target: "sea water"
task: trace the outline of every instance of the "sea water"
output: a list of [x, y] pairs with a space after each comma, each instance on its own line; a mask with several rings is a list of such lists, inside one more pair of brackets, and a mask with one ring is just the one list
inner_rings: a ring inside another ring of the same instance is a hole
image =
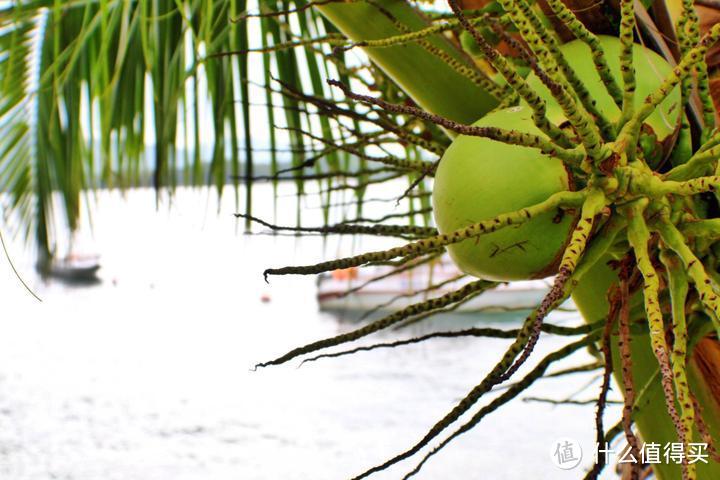
[[[219, 208], [215, 193], [205, 190], [180, 189], [171, 201], [164, 196], [158, 204], [151, 190], [100, 191], [83, 223], [84, 246], [101, 254], [100, 284], [70, 285], [40, 279], [33, 270], [33, 259], [20, 239], [8, 240], [8, 251], [22, 277], [42, 300], [41, 304], [25, 291], [5, 259], [0, 260], [2, 311], [0, 318], [0, 480], [322, 480], [349, 478], [413, 445], [489, 372], [510, 341], [472, 338], [441, 339], [395, 349], [384, 349], [297, 366], [299, 362], [254, 371], [252, 367], [302, 344], [358, 327], [318, 310], [314, 277], [271, 277], [268, 285], [261, 276], [264, 267], [307, 263], [400, 243], [396, 240], [248, 235], [231, 214], [236, 211], [234, 195], [227, 189]], [[523, 397], [591, 399], [599, 393], [598, 372], [541, 381], [506, 407], [496, 411], [426, 464], [418, 479], [577, 479], [594, 463], [594, 405], [565, 406], [523, 401]], [[403, 330], [383, 332], [367, 339], [365, 343], [410, 337], [431, 331], [490, 325], [502, 328], [518, 327], [522, 316], [461, 315], [441, 318]], [[291, 185], [281, 185], [279, 203], [274, 206], [270, 185], [255, 189], [255, 213], [291, 225], [298, 215]], [[563, 436], [574, 439], [584, 448], [581, 466], [567, 472], [555, 467], [550, 454], [556, 440]], [[527, 366], [568, 342], [566, 338], [544, 335]], [[409, 208], [390, 202], [371, 202], [364, 207], [367, 217]], [[323, 217], [311, 200], [300, 208], [304, 225], [319, 224]], [[420, 458], [415, 457], [374, 478], [401, 478]], [[581, 324], [576, 313], [551, 316], [553, 322], [568, 325]], [[555, 369], [594, 360], [582, 350]], [[620, 415], [618, 406], [610, 406], [605, 417], [606, 427], [615, 423]], [[403, 192], [403, 185], [385, 197]], [[608, 467], [605, 478], [615, 478]], [[345, 218], [355, 216], [350, 207]]]

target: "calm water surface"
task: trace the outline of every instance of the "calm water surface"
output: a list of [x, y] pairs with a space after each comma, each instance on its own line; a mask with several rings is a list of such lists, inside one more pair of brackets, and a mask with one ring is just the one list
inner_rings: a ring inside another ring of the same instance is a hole
[[[396, 242], [242, 235], [231, 214], [234, 210], [232, 194], [226, 197], [218, 215], [213, 194], [180, 191], [170, 213], [165, 202], [155, 211], [152, 191], [134, 191], [124, 200], [116, 193], [100, 193], [91, 246], [102, 254], [101, 284], [81, 287], [41, 282], [20, 242], [10, 242], [11, 254], [25, 278], [43, 299], [41, 305], [23, 290], [4, 259], [0, 264], [0, 285], [3, 307], [0, 319], [0, 480], [305, 480], [346, 479], [412, 445], [483, 377], [507, 346], [508, 340], [454, 339], [321, 361], [298, 368], [298, 363], [252, 372], [251, 366], [298, 345], [357, 326], [317, 310], [314, 279], [298, 277], [273, 278], [268, 286], [260, 275], [265, 266], [310, 262]], [[556, 406], [519, 400], [495, 413], [430, 461], [417, 479], [582, 479], [581, 468], [565, 472], [552, 466], [549, 451], [556, 437], [575, 437], [585, 449], [582, 467], [592, 464], [594, 406]], [[594, 397], [600, 388], [591, 375], [541, 381], [527, 395], [560, 399], [576, 393], [577, 400]], [[377, 335], [374, 340], [411, 336], [431, 330], [486, 324], [510, 328], [519, 322], [511, 316], [463, 317], [445, 317], [411, 330]], [[271, 191], [261, 188], [256, 196], [257, 214], [272, 218]], [[290, 223], [295, 219], [294, 201], [288, 197], [278, 205], [279, 221]], [[399, 478], [416, 464], [411, 460], [375, 478]], [[564, 344], [565, 339], [545, 336], [537, 353], [547, 352]], [[306, 224], [319, 223], [321, 214], [309, 204], [302, 209]], [[580, 321], [574, 313], [554, 317], [554, 322], [571, 325]], [[610, 408], [605, 423], [615, 423], [620, 410]], [[577, 363], [591, 360], [581, 351], [571, 359]]]

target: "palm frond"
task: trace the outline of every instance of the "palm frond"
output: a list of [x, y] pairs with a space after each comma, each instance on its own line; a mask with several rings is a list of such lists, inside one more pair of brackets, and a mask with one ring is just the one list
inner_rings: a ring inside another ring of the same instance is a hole
[[[221, 195], [227, 185], [234, 189], [237, 209], [252, 214], [252, 187], [258, 172], [264, 170], [276, 177], [288, 162], [300, 197], [305, 194], [307, 181], [318, 182], [327, 223], [334, 193], [345, 188], [349, 172], [356, 172], [353, 182], [360, 217], [365, 186], [376, 181], [369, 173], [373, 154], [388, 156], [387, 144], [404, 145], [407, 155], [424, 155], [412, 142], [427, 150], [429, 143], [447, 141], [437, 127], [390, 119], [389, 114], [343, 102], [325, 83], [331, 78], [379, 91], [394, 101], [412, 101], [463, 121], [472, 121], [493, 107], [497, 102], [465, 73], [476, 68], [471, 59], [440, 33], [418, 37], [416, 44], [347, 51], [332, 48], [370, 40], [347, 22], [382, 17], [369, 32], [376, 39], [421, 30], [431, 24], [416, 7], [398, 0], [347, 3], [296, 1], [111, 0], [63, 1], [37, 0], [0, 4], [0, 189], [10, 194], [5, 206], [18, 220], [14, 226], [37, 240], [41, 258], [51, 258], [64, 229], [57, 223], [58, 211], [71, 232], [78, 227], [81, 192], [96, 188], [128, 188], [145, 184], [153, 185], [159, 197], [181, 185], [212, 185]], [[394, 129], [391, 139], [379, 145], [368, 139], [380, 130]]]

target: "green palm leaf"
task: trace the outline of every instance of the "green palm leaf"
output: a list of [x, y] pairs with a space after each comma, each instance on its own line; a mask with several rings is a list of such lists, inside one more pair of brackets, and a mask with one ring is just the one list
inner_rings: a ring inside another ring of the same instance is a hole
[[[325, 4], [316, 10], [309, 1], [260, 2], [262, 13], [279, 13], [258, 18], [244, 15], [249, 6], [246, 1], [156, 0], [93, 0], [68, 2], [35, 0], [0, 3], [0, 189], [11, 194], [5, 207], [18, 215], [14, 227], [36, 238], [41, 259], [51, 259], [62, 228], [55, 224], [58, 210], [71, 230], [77, 229], [81, 191], [96, 188], [127, 188], [149, 182], [157, 191], [172, 190], [180, 183], [214, 186], [221, 195], [226, 185], [234, 187], [238, 209], [243, 199], [245, 213], [251, 214], [252, 187], [258, 163], [253, 132], [269, 131], [270, 174], [278, 174], [280, 142], [287, 137], [298, 193], [304, 195], [308, 167], [314, 171], [323, 190], [326, 220], [336, 178], [331, 173], [346, 174], [351, 163], [361, 172], [368, 170], [362, 141], [355, 150], [328, 147], [336, 144], [338, 138], [353, 139], [368, 126], [356, 117], [349, 133], [337, 117], [312, 115], [319, 111], [312, 99], [329, 97], [326, 78], [361, 79], [345, 55], [313, 42], [313, 38], [343, 38], [318, 12], [322, 12], [355, 41], [362, 40], [344, 19], [362, 20], [387, 7], [398, 21], [374, 26], [373, 36], [387, 36], [428, 25], [416, 9], [398, 0], [387, 1], [369, 9], [353, 4]], [[470, 66], [470, 62], [444, 36], [432, 36], [435, 53], [417, 46], [389, 48], [373, 48], [369, 56], [386, 71], [372, 70], [376, 85], [388, 90], [396, 80], [418, 103], [463, 121], [472, 121], [495, 105], [489, 94], [444, 64], [437, 51], [444, 51]], [[266, 117], [255, 120], [258, 101], [252, 81], [264, 82]], [[360, 211], [367, 174], [359, 173], [355, 190]], [[265, 73], [259, 76], [250, 69], [262, 61]], [[203, 111], [211, 118], [212, 136], [203, 122]], [[253, 57], [248, 50], [265, 47], [260, 57]], [[247, 187], [242, 200], [237, 189], [243, 183]], [[310, 155], [319, 157], [305, 168]], [[260, 31], [260, 38], [250, 36], [250, 31]], [[399, 57], [407, 59], [393, 67]]]

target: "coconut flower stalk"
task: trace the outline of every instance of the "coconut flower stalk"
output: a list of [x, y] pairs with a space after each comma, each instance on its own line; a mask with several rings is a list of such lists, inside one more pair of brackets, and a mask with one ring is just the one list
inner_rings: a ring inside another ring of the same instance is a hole
[[[720, 225], [713, 217], [714, 194], [720, 186], [718, 163], [720, 136], [714, 132], [714, 115], [708, 115], [708, 76], [704, 58], [720, 39], [720, 23], [699, 36], [691, 9], [687, 6], [678, 31], [682, 55], [675, 66], [635, 42], [635, 12], [632, 0], [619, 2], [619, 37], [596, 35], [563, 2], [549, 1], [546, 5], [577, 39], [563, 44], [527, 0], [502, 0], [502, 24], [510, 26], [520, 38], [515, 43], [529, 64], [530, 76], [519, 75], [514, 65], [480, 32], [483, 17], [467, 15], [456, 0], [447, 1], [453, 16], [443, 17], [473, 39], [476, 53], [502, 77], [504, 87], [513, 90], [515, 105], [503, 105], [470, 125], [423, 107], [422, 95], [414, 98], [418, 106], [397, 103], [355, 91], [348, 83], [329, 81], [360, 106], [441, 127], [455, 137], [433, 173], [433, 212], [438, 231], [397, 247], [314, 264], [268, 268], [264, 275], [311, 274], [388, 262], [402, 263], [446, 250], [462, 272], [478, 278], [457, 291], [413, 305], [349, 333], [305, 345], [257, 366], [266, 367], [307, 355], [313, 360], [330, 355], [320, 350], [344, 344], [433, 311], [442, 311], [503, 281], [556, 276], [551, 290], [516, 333], [514, 341], [489, 374], [420, 440], [398, 454], [353, 478], [362, 479], [418, 454], [425, 447], [440, 441], [406, 476], [411, 477], [442, 448], [534, 382], [552, 362], [585, 345], [600, 343], [606, 372], [598, 405], [598, 444], [612, 432], [624, 432], [635, 454], [640, 442], [680, 443], [689, 455], [700, 440], [707, 442], [711, 459], [705, 463], [686, 455], [681, 462], [652, 465], [658, 479], [720, 478], [717, 447], [720, 430], [719, 362], [720, 306], [717, 257], [713, 245], [720, 237]], [[571, 295], [590, 326], [581, 339], [541, 360], [529, 374], [459, 427], [454, 424], [494, 387], [514, 378], [547, 328], [546, 317]], [[602, 413], [612, 371], [626, 396], [622, 420], [608, 432], [603, 432]], [[684, 111], [693, 90], [701, 97], [705, 111], [700, 144], [678, 134], [685, 121]], [[422, 30], [396, 32], [383, 40], [371, 39], [373, 49], [396, 48], [426, 37]], [[330, 18], [337, 23], [347, 5], [337, 3]], [[361, 48], [365, 40], [351, 28], [346, 33]], [[603, 466], [599, 463], [586, 477], [596, 478]], [[638, 466], [629, 473], [633, 479], [642, 475]], [[388, 18], [387, 8], [374, 14]], [[427, 36], [438, 32], [427, 26]], [[397, 2], [378, 2], [388, 7]]]
[[[653, 464], [654, 475], [662, 479], [720, 479], [717, 451], [720, 434], [719, 251], [718, 200], [720, 143], [712, 104], [711, 55], [720, 38], [720, 25], [702, 23], [690, 1], [682, 1], [661, 30], [658, 8], [648, 15], [639, 1], [584, 2], [501, 0], [493, 7], [451, 0], [443, 11], [401, 0], [258, 1], [258, 12], [245, 11], [247, 2], [161, 2], [12, 2], [0, 12], [0, 47], [12, 52], [0, 66], [6, 80], [22, 74], [23, 82], [2, 81], [2, 131], [6, 137], [0, 183], [15, 194], [16, 207], [46, 215], [55, 184], [61, 187], [70, 216], [76, 219], [79, 189], [97, 169], [79, 130], [66, 128], [54, 104], [74, 118], [81, 112], [81, 85], [90, 86], [89, 98], [99, 106], [101, 134], [102, 151], [114, 154], [134, 171], [143, 148], [144, 79], [151, 75], [156, 129], [155, 188], [173, 184], [180, 112], [185, 136], [199, 137], [199, 94], [186, 91], [208, 79], [216, 140], [209, 179], [221, 189], [228, 175], [248, 186], [245, 212], [237, 216], [276, 231], [329, 235], [373, 235], [395, 238], [395, 247], [307, 265], [272, 266], [264, 276], [318, 273], [368, 265], [385, 265], [390, 269], [356, 288], [431, 264], [447, 253], [462, 272], [457, 287], [440, 295], [431, 284], [424, 299], [350, 332], [297, 347], [257, 365], [265, 368], [298, 359], [311, 360], [446, 338], [509, 338], [511, 343], [487, 374], [417, 442], [356, 476], [362, 478], [409, 459], [408, 478], [470, 428], [481, 428], [483, 419], [522, 394], [556, 363], [582, 348], [594, 348], [601, 361], [554, 374], [603, 371], [594, 424], [599, 445], [623, 434], [636, 454], [641, 442], [680, 443], [687, 452], [699, 441], [709, 444], [709, 461]], [[437, 331], [421, 337], [360, 347], [350, 344], [384, 329], [400, 328], [457, 308], [505, 281], [555, 276], [551, 290], [516, 330]], [[298, 225], [278, 225], [251, 215], [249, 189], [253, 181], [293, 180], [302, 196], [307, 182], [318, 182], [325, 224], [313, 226]], [[251, 88], [248, 55], [262, 55], [272, 160], [270, 175], [255, 176], [250, 129]], [[393, 180], [408, 181], [400, 197], [369, 199], [391, 206], [401, 199], [408, 207], [373, 219], [362, 214], [365, 189]], [[548, 315], [572, 296], [587, 323], [573, 329], [548, 323]], [[623, 417], [607, 430], [602, 418], [613, 374], [624, 396]], [[674, 61], [644, 47], [637, 31], [665, 33], [678, 54]], [[546, 332], [569, 337], [564, 346], [540, 359], [534, 350]], [[292, 165], [280, 169], [277, 161], [279, 131], [291, 138]], [[330, 223], [329, 211], [335, 200], [357, 209], [353, 217]], [[610, 27], [595, 24], [582, 4], [605, 12]], [[259, 22], [263, 36], [253, 47], [247, 35], [250, 22]], [[345, 61], [355, 49], [363, 51], [372, 63]], [[103, 179], [115, 179], [111, 155], [106, 155]], [[503, 392], [481, 408], [477, 403], [498, 386]], [[20, 141], [37, 115], [32, 142]], [[232, 168], [225, 172], [225, 146], [232, 148]], [[196, 147], [193, 176], [204, 176]], [[596, 478], [606, 464], [599, 462], [585, 477]], [[37, 239], [47, 246], [47, 228], [38, 230]], [[34, 37], [42, 44], [39, 55], [31, 56]], [[240, 142], [246, 151], [244, 168], [240, 169]], [[639, 467], [631, 469], [630, 478], [646, 475]], [[300, 57], [308, 64], [304, 76], [298, 68]], [[128, 98], [117, 112], [115, 98]], [[36, 142], [38, 160], [28, 153]]]

